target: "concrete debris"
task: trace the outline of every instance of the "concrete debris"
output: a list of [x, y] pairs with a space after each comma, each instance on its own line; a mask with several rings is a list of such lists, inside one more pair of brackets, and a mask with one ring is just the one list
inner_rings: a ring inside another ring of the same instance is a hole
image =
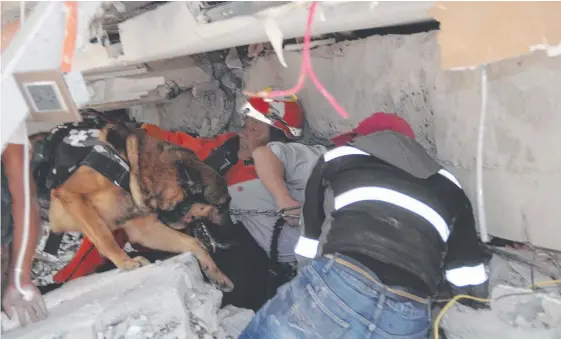
[[[79, 232], [67, 232], [63, 233], [62, 237], [57, 253], [53, 255], [48, 253], [44, 252], [46, 243], [51, 233], [49, 224], [46, 221], [43, 225], [44, 232], [36, 249], [36, 253], [32, 265], [32, 277], [33, 283], [37, 286], [44, 286], [55, 283], [54, 279], [54, 275], [71, 261], [80, 247], [83, 238], [83, 234]], [[130, 253], [135, 252], [130, 243], [126, 243], [124, 248], [125, 252]]]
[[242, 333], [245, 328], [250, 321], [254, 314], [252, 310], [243, 309], [235, 307], [231, 305], [227, 305], [218, 312], [218, 316], [220, 324], [220, 326], [216, 335], [216, 339], [229, 339], [228, 335], [234, 333], [239, 333], [234, 338], [238, 336]]
[[490, 309], [474, 309], [457, 303], [449, 309], [443, 318], [441, 325], [448, 339], [478, 339], [482, 338], [511, 339], [541, 338], [546, 339], [561, 338], [561, 287], [550, 286], [546, 289], [540, 287], [534, 292], [528, 286], [560, 278], [561, 272], [557, 267], [558, 263], [554, 259], [556, 253], [540, 251], [535, 251], [527, 248], [521, 249], [497, 248], [502, 255], [494, 254], [489, 263]]
[[104, 338], [108, 339], [129, 338], [215, 338], [223, 339], [238, 337], [253, 315], [253, 311], [240, 309], [230, 306], [219, 311], [222, 293], [212, 286], [204, 282], [196, 259], [191, 254], [187, 253], [159, 263], [150, 265], [128, 272], [119, 272], [115, 270], [74, 280], [44, 296], [49, 312], [49, 319], [21, 328], [16, 319], [9, 320], [2, 313], [2, 338], [34, 339], [75, 338]]
[[220, 84], [217, 80], [212, 80], [207, 82], [195, 85], [192, 89], [192, 93], [194, 97], [201, 97], [205, 95], [210, 94], [217, 90], [219, 90]]
[[118, 77], [99, 80], [93, 82], [89, 84], [88, 89], [91, 99], [89, 105], [134, 100], [139, 99], [144, 96], [148, 95], [149, 92], [155, 90], [160, 86], [164, 85], [165, 81], [164, 77], [158, 76], [160, 77], [140, 78], [139, 79]]
[[465, 306], [457, 304], [450, 308], [443, 318], [441, 325], [448, 339], [478, 339], [482, 338], [507, 339], [525, 339], [529, 338], [552, 339], [559, 339], [561, 335], [561, 299], [542, 293], [535, 293], [528, 289], [517, 288], [503, 285], [499, 285], [493, 289], [491, 296], [490, 310], [475, 310]]
[[[181, 63], [170, 60], [171, 66], [166, 66], [163, 61], [158, 63], [156, 70], [165, 68], [166, 72], [165, 76], [167, 81], [172, 81], [183, 87], [192, 89], [161, 105], [157, 110], [146, 106], [142, 107], [143, 110], [135, 109], [134, 116], [139, 122], [148, 122], [156, 120], [153, 116], [155, 112], [161, 116], [157, 119], [162, 128], [173, 130], [180, 130], [206, 137], [211, 137], [226, 130], [235, 129], [237, 125], [232, 125], [237, 121], [236, 114], [236, 108], [243, 89], [241, 63], [238, 54], [227, 50], [195, 55], [183, 59]], [[196, 81], [185, 75], [192, 73], [203, 73], [207, 79], [199, 76]], [[188, 68], [181, 68], [181, 64], [188, 64]]]
[[[558, 279], [561, 275], [561, 270], [557, 270], [556, 275], [549, 275], [542, 272], [546, 270], [545, 265], [542, 265], [541, 269], [515, 260], [505, 258], [495, 254], [492, 258], [489, 264], [490, 269], [489, 284], [491, 288], [495, 286], [506, 284], [515, 287], [526, 288], [537, 283], [547, 281]], [[538, 259], [528, 262], [535, 266]], [[558, 291], [550, 290], [552, 292], [556, 292], [559, 296], [560, 287]], [[553, 267], [549, 270], [555, 269], [555, 266], [551, 265]]]
[[227, 66], [231, 69], [241, 69], [243, 68], [243, 64], [238, 55], [237, 50], [236, 48], [231, 48], [225, 60]]

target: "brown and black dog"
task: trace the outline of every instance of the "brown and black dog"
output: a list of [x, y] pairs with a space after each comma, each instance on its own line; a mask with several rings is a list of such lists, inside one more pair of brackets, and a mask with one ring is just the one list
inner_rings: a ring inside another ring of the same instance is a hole
[[[209, 280], [225, 291], [233, 290], [233, 284], [218, 268], [205, 248], [194, 238], [174, 229], [180, 229], [197, 217], [204, 217], [219, 225], [227, 214], [230, 198], [224, 179], [197, 158], [193, 152], [153, 138], [140, 129], [109, 123], [100, 129], [89, 134], [99, 141], [90, 144], [73, 142], [82, 139], [74, 138], [72, 142], [67, 142], [65, 146], [92, 148], [103, 146], [117, 153], [130, 169], [130, 180], [127, 176], [128, 189], [123, 188], [95, 169], [80, 162], [68, 177], [51, 189], [49, 215], [51, 230], [55, 232], [79, 231], [89, 238], [103, 256], [107, 258], [122, 270], [130, 270], [149, 263], [146, 259], [139, 257], [131, 259], [117, 243], [113, 233], [121, 228], [127, 234], [129, 241], [152, 249], [175, 253], [190, 252], [195, 255]], [[169, 215], [165, 225], [157, 215]], [[66, 132], [65, 141], [70, 135], [78, 133], [73, 130]], [[58, 153], [67, 151], [58, 148]]]

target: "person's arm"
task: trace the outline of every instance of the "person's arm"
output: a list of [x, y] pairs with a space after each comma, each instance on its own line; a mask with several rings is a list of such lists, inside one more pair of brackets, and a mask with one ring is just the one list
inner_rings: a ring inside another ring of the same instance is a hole
[[[287, 143], [273, 142], [265, 146], [255, 149], [252, 155], [258, 176], [263, 184], [273, 196], [277, 204], [278, 209], [285, 209], [289, 208], [300, 207], [304, 197], [293, 197], [288, 187], [299, 191], [304, 192], [308, 179], [317, 160], [326, 150], [323, 146], [308, 146], [297, 143]], [[294, 226], [298, 224], [301, 208], [287, 211], [286, 214], [295, 216], [293, 218], [287, 218], [288, 223]]]
[[285, 181], [285, 166], [270, 148], [266, 146], [262, 146], [255, 149], [252, 154], [257, 174], [262, 183], [265, 187], [273, 196], [279, 209], [290, 207], [300, 206], [300, 203], [292, 197]]
[[13, 241], [11, 254], [12, 260], [10, 271], [10, 285], [14, 282], [15, 267], [18, 254], [23, 249], [25, 253], [21, 275], [23, 283], [31, 283], [31, 268], [35, 250], [39, 237], [40, 232], [39, 209], [36, 197], [36, 190], [33, 178], [31, 174], [29, 179], [30, 185], [30, 199], [29, 236], [26, 249], [20, 248], [24, 231], [25, 196], [23, 170], [23, 152], [27, 151], [22, 144], [8, 144], [2, 155], [2, 160], [8, 181], [8, 185], [12, 198], [12, 213], [14, 224]]
[[450, 286], [455, 294], [469, 294], [481, 297], [486, 297], [488, 293], [487, 289], [488, 276], [484, 264], [484, 254], [479, 244], [472, 207], [466, 196], [466, 202], [458, 214], [452, 227], [452, 231], [447, 242], [448, 248], [447, 254], [445, 258], [445, 277]]
[[[2, 297], [2, 305], [7, 315], [11, 320], [17, 312], [20, 324], [25, 325], [30, 321], [35, 322], [45, 318], [49, 315], [40, 291], [34, 285], [31, 278], [31, 272], [33, 257], [40, 233], [39, 208], [36, 197], [36, 191], [33, 179], [30, 172], [29, 182], [30, 186], [30, 193], [29, 230], [26, 248], [21, 248], [24, 231], [25, 196], [23, 171], [24, 161], [24, 152], [28, 152], [24, 145], [18, 144], [8, 144], [2, 155], [2, 160], [11, 195], [12, 213], [14, 224], [11, 259], [7, 289]], [[16, 271], [17, 259], [21, 250], [24, 255], [21, 271]], [[15, 278], [19, 274], [21, 286], [26, 292], [24, 296], [17, 287]]]

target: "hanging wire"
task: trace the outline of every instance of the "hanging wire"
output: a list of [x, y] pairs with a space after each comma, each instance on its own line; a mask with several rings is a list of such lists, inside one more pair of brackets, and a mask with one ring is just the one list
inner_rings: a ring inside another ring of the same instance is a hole
[[313, 19], [317, 6], [317, 2], [313, 1], [309, 10], [304, 39], [304, 46], [300, 72], [298, 80], [295, 86], [289, 90], [281, 91], [273, 91], [269, 92], [263, 91], [255, 93], [254, 92], [244, 91], [245, 96], [261, 97], [265, 98], [288, 97], [296, 94], [303, 88], [307, 74], [308, 75], [318, 90], [344, 119], [348, 119], [348, 114], [336, 100], [325, 88], [318, 79], [312, 67], [310, 54], [311, 30]]

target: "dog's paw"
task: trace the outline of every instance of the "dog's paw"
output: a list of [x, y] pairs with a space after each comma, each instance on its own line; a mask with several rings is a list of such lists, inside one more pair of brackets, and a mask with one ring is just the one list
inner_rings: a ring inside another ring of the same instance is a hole
[[150, 263], [146, 258], [139, 256], [134, 258], [125, 260], [118, 265], [116, 266], [122, 271], [129, 271], [137, 268], [143, 266], [150, 264]]
[[234, 290], [234, 285], [230, 279], [212, 262], [212, 264], [207, 263], [199, 259], [199, 262], [201, 266], [202, 271], [204, 272], [206, 276], [213, 285], [219, 289], [224, 292], [230, 292]]
[[207, 276], [212, 284], [221, 291], [226, 293], [231, 292], [234, 290], [234, 285], [232, 281], [218, 269], [216, 269], [212, 274], [208, 271], [206, 272]]

